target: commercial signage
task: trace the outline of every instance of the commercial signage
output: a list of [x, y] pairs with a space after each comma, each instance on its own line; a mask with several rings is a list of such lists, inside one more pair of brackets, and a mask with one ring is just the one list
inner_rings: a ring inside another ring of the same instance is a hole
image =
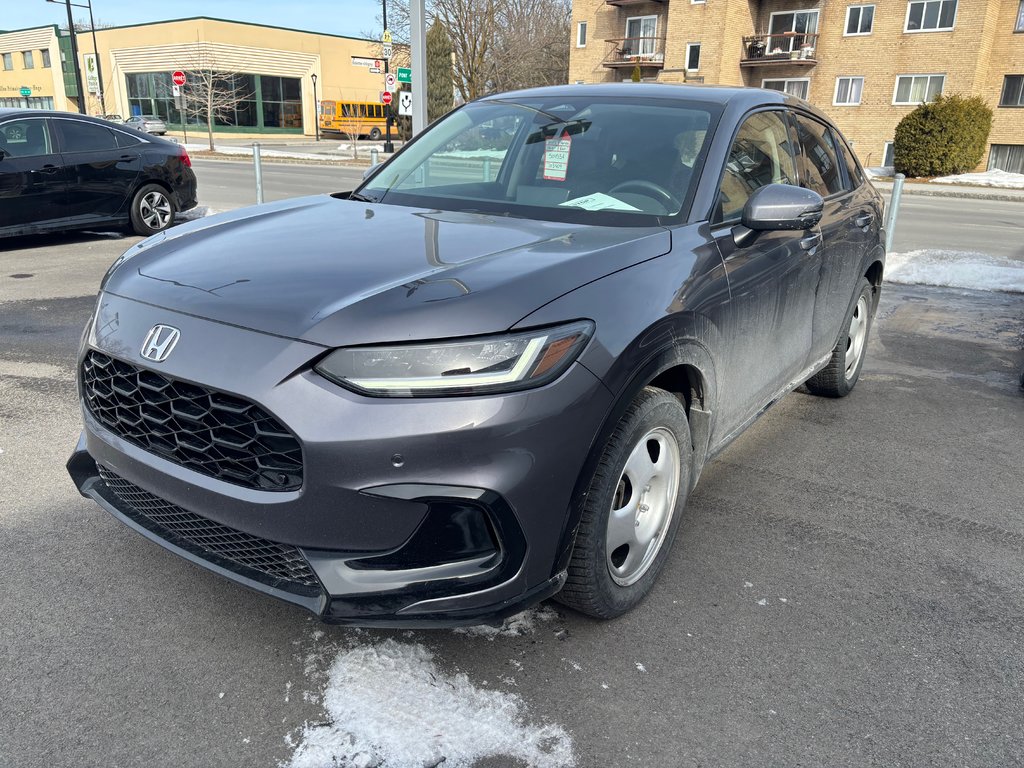
[[363, 57], [351, 56], [351, 62], [352, 66], [365, 67], [369, 68], [370, 74], [380, 74], [383, 70], [383, 63], [382, 59], [375, 59]]
[[91, 93], [98, 94], [100, 90], [100, 86], [96, 56], [93, 52], [89, 54], [84, 54], [83, 58], [85, 66], [86, 90]]

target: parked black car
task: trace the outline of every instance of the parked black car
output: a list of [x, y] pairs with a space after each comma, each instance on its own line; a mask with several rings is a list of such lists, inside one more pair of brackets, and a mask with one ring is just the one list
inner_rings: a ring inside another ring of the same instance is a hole
[[172, 226], [176, 213], [196, 206], [196, 181], [188, 154], [183, 147], [98, 118], [66, 113], [35, 110], [0, 109], [0, 237], [103, 226], [130, 226], [137, 234], [150, 235]]
[[883, 276], [882, 204], [846, 142], [823, 115], [795, 97], [753, 89], [630, 84], [547, 88], [498, 95], [467, 104], [434, 124], [350, 193], [303, 198], [239, 211], [179, 227], [130, 249], [108, 272], [78, 360], [85, 429], [68, 467], [80, 491], [135, 529], [173, 551], [243, 584], [306, 607], [326, 620], [360, 624], [465, 623], [495, 620], [551, 595], [591, 616], [615, 617], [641, 601], [664, 565], [688, 497], [704, 466], [772, 404], [802, 383], [817, 396], [844, 397], [857, 383]]

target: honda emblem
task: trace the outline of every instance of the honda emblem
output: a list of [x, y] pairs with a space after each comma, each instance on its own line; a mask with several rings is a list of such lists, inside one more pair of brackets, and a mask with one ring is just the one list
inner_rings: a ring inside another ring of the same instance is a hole
[[146, 337], [141, 349], [141, 356], [154, 362], [164, 362], [172, 351], [180, 336], [180, 330], [171, 326], [159, 324], [153, 327]]

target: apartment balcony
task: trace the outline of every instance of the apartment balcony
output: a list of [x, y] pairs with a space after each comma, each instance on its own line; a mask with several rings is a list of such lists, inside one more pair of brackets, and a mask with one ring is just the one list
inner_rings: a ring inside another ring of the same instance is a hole
[[755, 66], [784, 65], [810, 67], [818, 63], [816, 56], [818, 34], [786, 32], [781, 34], [747, 36], [742, 38], [742, 51], [740, 65], [747, 67]]
[[642, 68], [650, 67], [660, 69], [664, 67], [665, 37], [633, 37], [604, 40], [613, 46], [602, 62], [605, 67], [616, 68], [631, 68], [638, 65]]

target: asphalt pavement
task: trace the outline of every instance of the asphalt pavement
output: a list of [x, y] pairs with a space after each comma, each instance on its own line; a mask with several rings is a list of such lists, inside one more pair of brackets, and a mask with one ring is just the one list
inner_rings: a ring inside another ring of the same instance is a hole
[[[1024, 295], [886, 286], [861, 379], [854, 394], [843, 400], [819, 399], [799, 391], [786, 397], [707, 468], [687, 508], [674, 551], [657, 587], [639, 609], [612, 623], [595, 622], [549, 602], [551, 610], [522, 630], [489, 636], [442, 631], [361, 631], [320, 625], [300, 610], [238, 587], [163, 551], [76, 494], [63, 466], [80, 430], [73, 369], [76, 346], [104, 270], [135, 239], [82, 235], [7, 241], [0, 253], [0, 615], [0, 767], [73, 766], [275, 766], [292, 755], [303, 723], [325, 723], [321, 691], [336, 653], [392, 640], [397, 648], [426, 648], [443, 671], [494, 695], [517, 695], [527, 723], [560, 726], [571, 736], [576, 766], [1009, 766], [1024, 763], [1020, 725], [1024, 720], [1024, 597], [1019, 585], [1024, 566], [1024, 398], [1017, 385], [1024, 344]], [[204, 204], [216, 204], [216, 172], [197, 162]], [[427, 714], [418, 701], [396, 695], [390, 704], [412, 722]], [[335, 180], [312, 173], [279, 179], [317, 192]], [[499, 756], [477, 767], [522, 765]]]

